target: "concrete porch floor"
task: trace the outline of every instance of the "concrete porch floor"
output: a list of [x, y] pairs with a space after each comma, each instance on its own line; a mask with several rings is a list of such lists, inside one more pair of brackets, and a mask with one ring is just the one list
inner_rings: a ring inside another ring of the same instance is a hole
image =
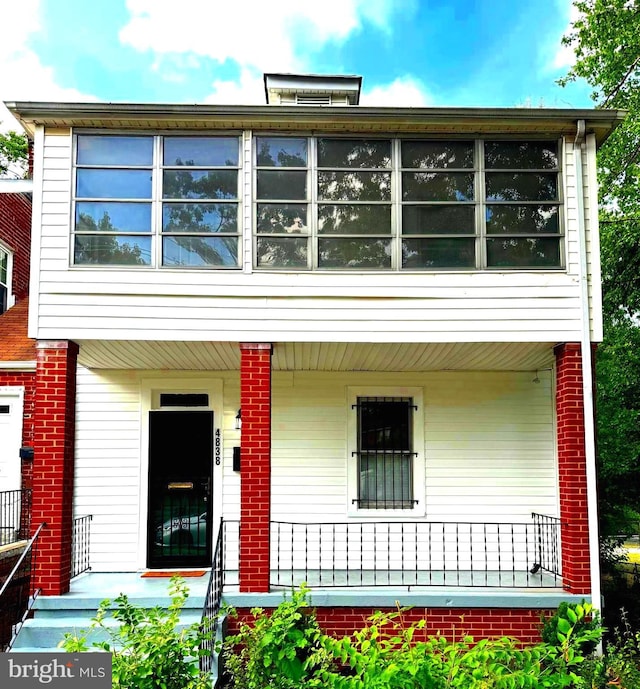
[[[69, 592], [63, 596], [53, 598], [63, 598], [68, 602], [75, 600], [81, 600], [86, 601], [88, 597], [99, 597], [98, 603], [106, 598], [112, 599], [123, 593], [129, 596], [136, 604], [153, 606], [162, 604], [170, 599], [169, 594], [170, 576], [164, 577], [142, 577], [143, 572], [87, 572], [71, 580]], [[188, 601], [190, 607], [203, 607], [209, 579], [210, 570], [206, 570], [204, 575], [196, 577], [184, 577], [183, 579], [189, 590], [189, 597]], [[42, 602], [52, 597], [43, 596], [38, 599]]]

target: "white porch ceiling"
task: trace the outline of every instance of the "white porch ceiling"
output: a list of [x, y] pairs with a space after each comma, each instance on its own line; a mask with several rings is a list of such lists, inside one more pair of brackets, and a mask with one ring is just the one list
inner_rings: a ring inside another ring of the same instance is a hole
[[[426, 343], [417, 344], [345, 343], [274, 343], [273, 370], [288, 371], [414, 371], [437, 370], [532, 370], [550, 368], [553, 363], [553, 343]], [[79, 363], [88, 368], [103, 369], [185, 370], [238, 370], [240, 366], [240, 353], [238, 343], [228, 342], [110, 341], [106, 340], [80, 341]]]

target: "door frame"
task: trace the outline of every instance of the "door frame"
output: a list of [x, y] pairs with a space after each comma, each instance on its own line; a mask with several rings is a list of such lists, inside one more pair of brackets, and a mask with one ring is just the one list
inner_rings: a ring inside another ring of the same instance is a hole
[[[203, 377], [202, 372], [180, 372], [179, 377], [172, 377], [169, 372], [165, 378], [141, 378], [141, 403], [140, 407], [141, 417], [139, 497], [137, 569], [147, 570], [147, 521], [149, 517], [149, 412], [160, 410], [159, 397], [160, 393], [204, 393], [209, 395], [209, 404], [207, 409], [214, 413], [213, 443], [214, 453], [212, 460], [212, 487], [211, 491], [212, 509], [212, 553], [217, 536], [218, 527], [222, 514], [223, 440], [223, 379], [217, 378]], [[216, 433], [219, 433], [220, 443], [216, 448]], [[177, 409], [166, 407], [162, 409]]]
[[[18, 484], [14, 489], [20, 489], [22, 485], [22, 468], [19, 456], [19, 450], [24, 441], [24, 408], [25, 386], [0, 386], [0, 404], [7, 404], [12, 405], [12, 413], [15, 409], [17, 419], [18, 443], [16, 450], [15, 462], [18, 468]], [[7, 487], [3, 490], [9, 490]]]

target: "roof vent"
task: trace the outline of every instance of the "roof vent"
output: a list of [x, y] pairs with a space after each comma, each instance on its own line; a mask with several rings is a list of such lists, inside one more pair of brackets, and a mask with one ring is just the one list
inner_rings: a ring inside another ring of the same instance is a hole
[[361, 76], [343, 75], [305, 75], [270, 73], [264, 75], [265, 92], [267, 103], [277, 105], [341, 106], [349, 106], [358, 105], [362, 80]]
[[331, 94], [307, 94], [298, 93], [296, 96], [296, 105], [332, 105], [332, 99]]

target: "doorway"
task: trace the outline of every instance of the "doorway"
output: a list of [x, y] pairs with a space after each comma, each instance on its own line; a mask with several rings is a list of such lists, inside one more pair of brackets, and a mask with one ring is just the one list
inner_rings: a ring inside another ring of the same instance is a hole
[[149, 492], [147, 544], [147, 567], [154, 568], [207, 567], [211, 565], [212, 517], [213, 412], [205, 410], [149, 411]]

